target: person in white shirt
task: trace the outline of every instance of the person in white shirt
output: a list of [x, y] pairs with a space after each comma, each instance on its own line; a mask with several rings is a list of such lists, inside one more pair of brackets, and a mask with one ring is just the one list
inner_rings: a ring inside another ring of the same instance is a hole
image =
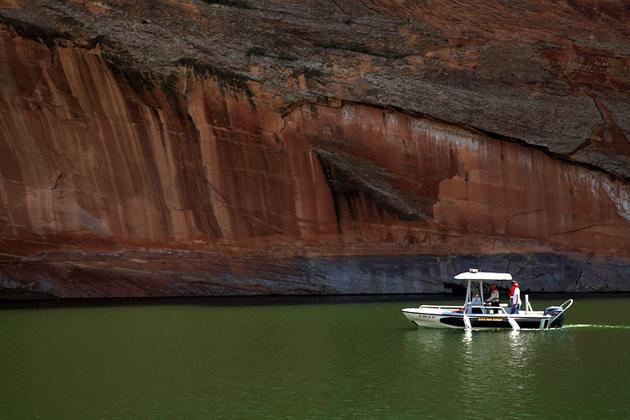
[[487, 305], [498, 306], [500, 301], [499, 293], [497, 288], [496, 283], [492, 283], [490, 287], [491, 292], [489, 298], [485, 301]]
[[520, 288], [518, 282], [515, 280], [512, 281], [512, 286], [509, 297], [510, 297], [511, 314], [519, 314], [519, 308], [521, 303], [520, 292]]

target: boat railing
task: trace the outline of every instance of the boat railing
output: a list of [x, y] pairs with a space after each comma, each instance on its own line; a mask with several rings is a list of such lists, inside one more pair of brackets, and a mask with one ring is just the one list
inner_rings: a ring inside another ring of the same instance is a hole
[[482, 303], [476, 304], [478, 303], [470, 303], [470, 302], [462, 306], [446, 305], [422, 305], [417, 309], [427, 309], [450, 310], [462, 310], [468, 307], [475, 307], [482, 308], [487, 310], [490, 309], [499, 310], [508, 315], [507, 308], [507, 304], [502, 304], [499, 306], [489, 305], [485, 305]]
[[457, 306], [439, 305], [422, 305], [418, 308], [421, 309], [425, 308], [436, 309], [462, 309], [462, 306]]

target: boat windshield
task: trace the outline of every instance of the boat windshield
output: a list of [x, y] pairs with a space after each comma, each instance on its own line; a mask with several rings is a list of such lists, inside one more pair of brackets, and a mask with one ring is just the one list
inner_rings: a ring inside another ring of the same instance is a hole
[[489, 297], [489, 291], [490, 285], [487, 286], [483, 283], [500, 283], [502, 280], [485, 280], [481, 279], [479, 280], [468, 280], [467, 284], [465, 300], [464, 304], [483, 304], [488, 294]]
[[482, 303], [476, 303], [470, 302], [465, 305], [465, 313], [470, 314], [502, 314], [506, 312], [503, 307], [497, 306], [493, 306], [485, 305]]

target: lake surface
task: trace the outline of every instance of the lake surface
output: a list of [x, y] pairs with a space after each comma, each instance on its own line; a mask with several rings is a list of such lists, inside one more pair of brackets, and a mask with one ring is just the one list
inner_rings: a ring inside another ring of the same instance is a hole
[[[578, 299], [567, 315], [567, 328], [538, 332], [497, 331], [465, 333], [458, 330], [417, 329], [400, 314], [400, 307], [417, 306], [417, 302], [303, 305], [230, 306], [176, 305], [0, 310], [0, 418], [312, 418], [464, 418], [630, 418], [630, 298], [616, 299]], [[550, 301], [534, 300], [534, 309], [561, 303], [562, 299]]]

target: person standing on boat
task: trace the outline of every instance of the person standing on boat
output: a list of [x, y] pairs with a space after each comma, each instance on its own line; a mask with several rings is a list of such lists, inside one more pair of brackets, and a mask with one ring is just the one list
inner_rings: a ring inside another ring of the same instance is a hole
[[512, 287], [509, 294], [511, 310], [510, 314], [519, 314], [519, 308], [521, 303], [520, 292], [520, 288], [516, 280], [512, 280]]
[[499, 306], [500, 299], [498, 290], [496, 284], [497, 283], [492, 283], [490, 287], [491, 292], [489, 298], [485, 300], [487, 304], [493, 306]]

